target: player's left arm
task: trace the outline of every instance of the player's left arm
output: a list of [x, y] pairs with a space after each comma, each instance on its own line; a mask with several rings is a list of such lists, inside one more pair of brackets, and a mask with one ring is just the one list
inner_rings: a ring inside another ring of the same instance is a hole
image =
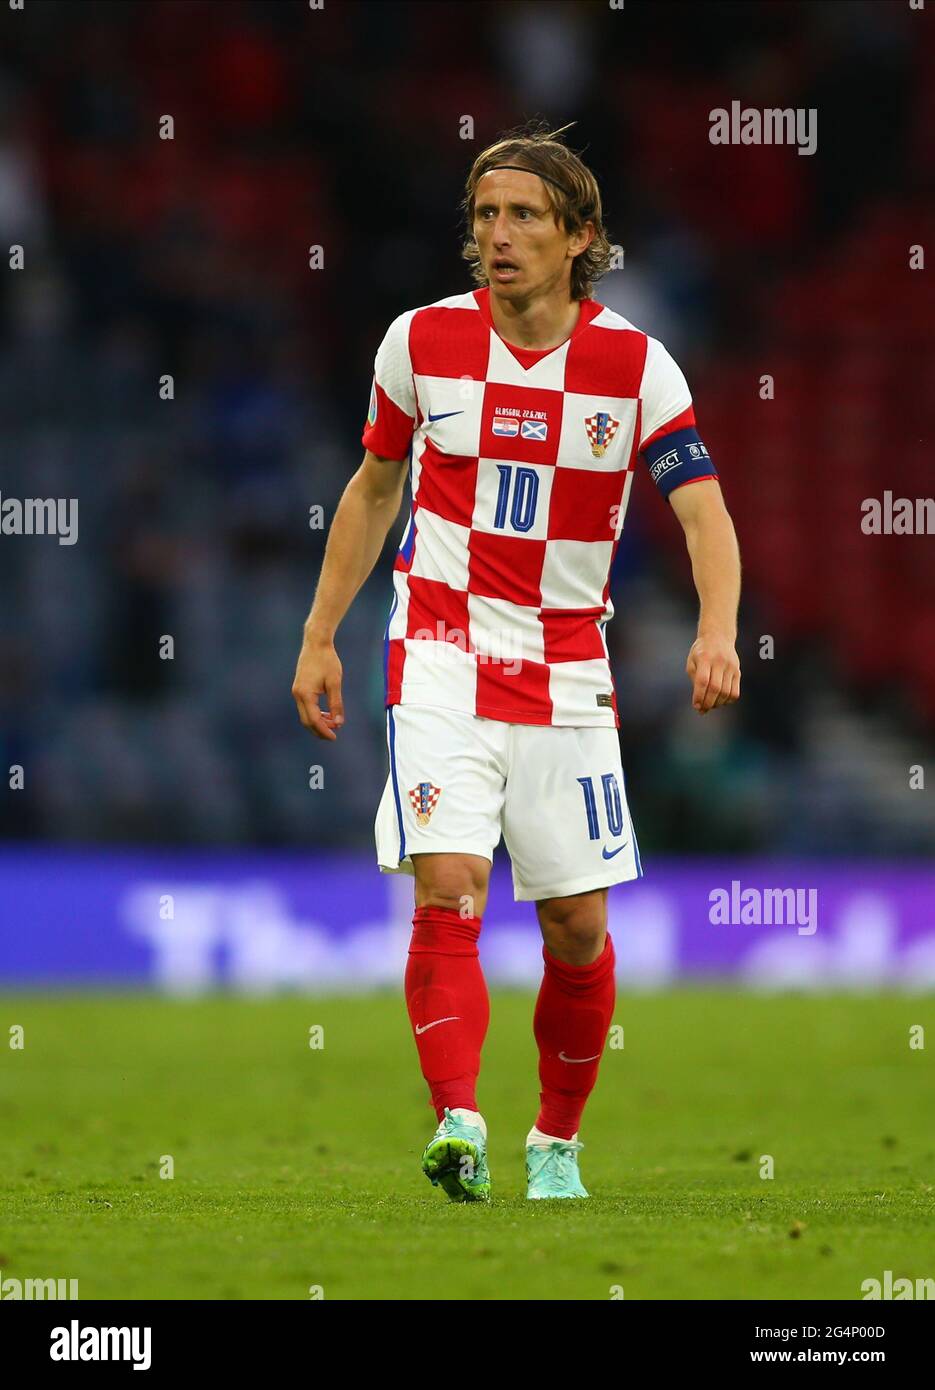
[[639, 451], [659, 492], [667, 499], [683, 526], [700, 603], [699, 629], [685, 666], [692, 685], [692, 706], [701, 714], [740, 698], [740, 666], [735, 647], [740, 589], [740, 559], [736, 535], [722, 496], [716, 468], [696, 427], [692, 398], [683, 372], [660, 341], [648, 336], [640, 394], [641, 402]]
[[702, 478], [673, 489], [667, 497], [683, 528], [700, 605], [697, 636], [689, 652], [686, 671], [693, 685], [692, 706], [701, 714], [740, 699], [740, 664], [735, 645], [741, 580], [741, 565], [737, 537], [718, 482], [713, 478]]

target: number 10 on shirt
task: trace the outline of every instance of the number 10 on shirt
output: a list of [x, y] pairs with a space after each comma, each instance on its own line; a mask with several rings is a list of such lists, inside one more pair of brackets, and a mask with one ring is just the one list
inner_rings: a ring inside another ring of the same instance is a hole
[[539, 484], [538, 476], [533, 468], [498, 463], [499, 483], [494, 522], [495, 529], [504, 529], [509, 505], [511, 527], [514, 531], [527, 532], [534, 524]]

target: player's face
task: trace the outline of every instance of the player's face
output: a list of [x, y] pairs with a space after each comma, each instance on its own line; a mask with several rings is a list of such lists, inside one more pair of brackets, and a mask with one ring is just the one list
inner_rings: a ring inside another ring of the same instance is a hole
[[587, 230], [571, 235], [558, 226], [542, 180], [534, 173], [504, 169], [487, 172], [479, 180], [475, 197], [473, 230], [491, 292], [510, 300], [526, 300], [538, 292], [551, 290], [563, 284], [570, 288], [571, 265], [575, 254], [587, 246], [591, 236]]

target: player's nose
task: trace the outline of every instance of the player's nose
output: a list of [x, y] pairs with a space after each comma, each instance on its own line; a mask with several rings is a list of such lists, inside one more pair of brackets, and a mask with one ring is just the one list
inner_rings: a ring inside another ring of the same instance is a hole
[[501, 211], [498, 215], [493, 227], [492, 238], [495, 246], [499, 247], [509, 245], [509, 223], [505, 212]]

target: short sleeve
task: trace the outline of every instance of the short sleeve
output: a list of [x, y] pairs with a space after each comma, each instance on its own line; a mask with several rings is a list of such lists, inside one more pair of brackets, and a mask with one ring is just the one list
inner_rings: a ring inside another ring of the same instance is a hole
[[680, 368], [661, 342], [648, 336], [641, 392], [642, 403], [640, 453], [657, 437], [672, 430], [696, 426], [692, 398], [685, 378]]
[[672, 492], [685, 484], [719, 477], [706, 446], [697, 432], [693, 403], [684, 375], [667, 350], [656, 339], [648, 338], [641, 394], [641, 437], [639, 450], [660, 493], [668, 500]]
[[376, 353], [368, 414], [361, 441], [365, 448], [383, 458], [402, 460], [408, 456], [417, 417], [417, 405], [409, 344], [409, 329], [415, 310], [410, 310], [396, 318], [389, 327]]

